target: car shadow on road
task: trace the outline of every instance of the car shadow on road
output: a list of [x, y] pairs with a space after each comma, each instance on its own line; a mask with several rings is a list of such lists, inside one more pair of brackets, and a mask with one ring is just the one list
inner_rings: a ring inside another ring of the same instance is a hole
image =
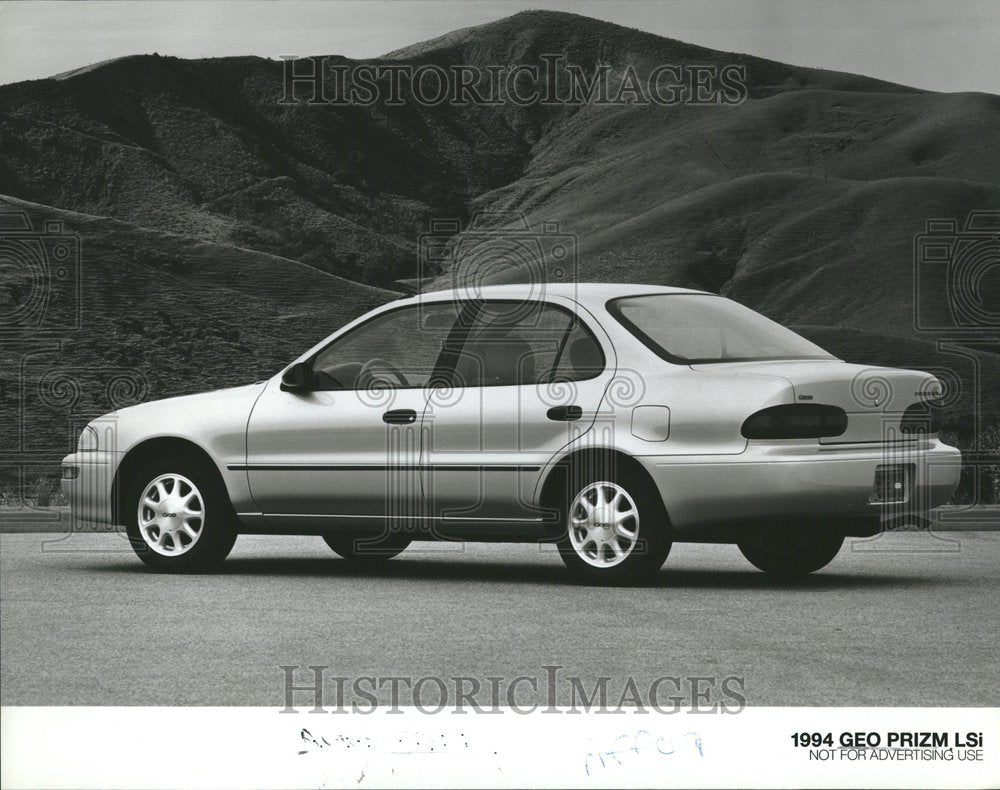
[[867, 589], [887, 590], [905, 588], [924, 588], [941, 584], [941, 579], [918, 574], [909, 575], [896, 573], [889, 575], [866, 573], [851, 574], [823, 571], [792, 579], [779, 579], [755, 570], [717, 570], [673, 568], [661, 570], [652, 586], [667, 588], [689, 589], [790, 590], [794, 591], [846, 589], [850, 590]]
[[[222, 577], [286, 577], [328, 579], [390, 580], [403, 581], [416, 580], [463, 583], [580, 586], [560, 564], [546, 564], [468, 560], [452, 557], [441, 559], [399, 557], [385, 562], [359, 563], [332, 557], [231, 557], [213, 574]], [[668, 563], [650, 582], [638, 586], [643, 588], [743, 590], [791, 590], [878, 589], [925, 588], [947, 584], [946, 578], [897, 571], [890, 574], [821, 572], [792, 580], [775, 579], [755, 570], [686, 568]], [[89, 566], [91, 571], [140, 574], [151, 572], [139, 563]]]

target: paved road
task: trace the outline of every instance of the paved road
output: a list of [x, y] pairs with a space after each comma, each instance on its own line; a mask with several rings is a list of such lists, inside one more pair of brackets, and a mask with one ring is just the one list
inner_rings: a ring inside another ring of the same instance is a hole
[[752, 705], [997, 705], [1000, 681], [995, 642], [999, 627], [1000, 532], [944, 535], [893, 534], [843, 552], [826, 570], [793, 585], [779, 585], [751, 568], [734, 547], [677, 545], [653, 588], [599, 589], [570, 585], [558, 558], [533, 546], [478, 545], [410, 551], [376, 571], [360, 573], [330, 553], [317, 537], [241, 537], [222, 574], [184, 577], [148, 574], [115, 535], [78, 535], [51, 545], [45, 535], [0, 535], [0, 703], [28, 705], [103, 704], [144, 705], [185, 704], [282, 706], [284, 697], [282, 665], [325, 665], [336, 675], [479, 677], [529, 675], [544, 677], [543, 665], [559, 664], [590, 686], [603, 674], [621, 684], [629, 674], [646, 683], [659, 676], [744, 676], [747, 702]]

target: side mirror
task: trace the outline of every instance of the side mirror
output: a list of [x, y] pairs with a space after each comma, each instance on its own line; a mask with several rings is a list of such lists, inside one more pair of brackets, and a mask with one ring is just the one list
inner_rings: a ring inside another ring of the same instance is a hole
[[314, 377], [311, 364], [308, 362], [299, 362], [294, 364], [285, 371], [282, 377], [281, 384], [281, 389], [285, 391], [307, 391], [312, 389]]

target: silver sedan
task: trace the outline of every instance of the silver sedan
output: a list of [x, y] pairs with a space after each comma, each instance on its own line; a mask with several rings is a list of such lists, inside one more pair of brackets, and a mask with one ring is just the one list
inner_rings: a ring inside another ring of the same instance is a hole
[[813, 572], [832, 561], [846, 536], [872, 536], [894, 519], [917, 518], [949, 499], [959, 482], [961, 453], [939, 440], [941, 384], [926, 372], [850, 365], [780, 325], [730, 300], [709, 293], [641, 285], [582, 284], [554, 286], [490, 286], [469, 292], [436, 292], [384, 305], [335, 332], [266, 382], [146, 403], [103, 416], [85, 427], [77, 451], [63, 460], [63, 486], [77, 519], [123, 525], [138, 556], [156, 571], [201, 571], [224, 560], [239, 533], [318, 534], [342, 557], [359, 563], [386, 560], [415, 540], [541, 542], [554, 546], [576, 578], [597, 583], [635, 583], [655, 573], [676, 541], [736, 543], [750, 562], [766, 572], [787, 575]]

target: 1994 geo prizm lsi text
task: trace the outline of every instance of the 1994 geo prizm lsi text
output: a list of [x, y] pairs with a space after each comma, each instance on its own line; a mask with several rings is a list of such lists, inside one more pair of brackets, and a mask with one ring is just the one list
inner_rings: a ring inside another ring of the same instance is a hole
[[202, 571], [223, 561], [239, 533], [316, 534], [347, 561], [388, 560], [416, 540], [550, 541], [574, 576], [586, 582], [621, 584], [645, 581], [661, 567], [674, 541], [736, 543], [751, 564], [770, 574], [793, 575], [815, 572], [833, 560], [846, 536], [874, 536], [892, 513], [920, 514], [949, 500], [959, 481], [961, 454], [939, 439], [941, 384], [927, 372], [847, 364], [792, 331], [733, 301], [709, 293], [646, 285], [571, 284], [555, 286], [486, 286], [471, 292], [439, 291], [386, 304], [349, 323], [267, 381], [218, 391], [155, 401], [119, 410], [91, 422], [80, 435], [78, 450], [63, 460], [63, 486], [76, 520], [122, 524], [141, 561], [160, 571]]

